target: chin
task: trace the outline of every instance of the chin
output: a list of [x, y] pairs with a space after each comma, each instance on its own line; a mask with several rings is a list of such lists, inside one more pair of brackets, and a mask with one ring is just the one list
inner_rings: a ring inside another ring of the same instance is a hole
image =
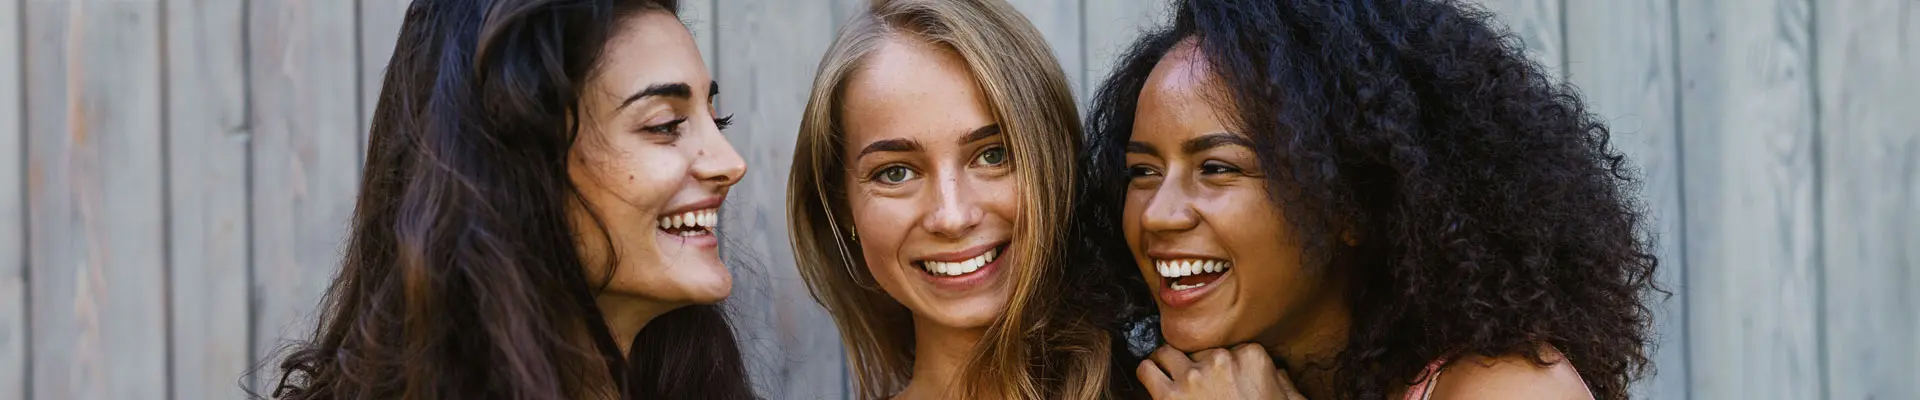
[[684, 302], [695, 304], [711, 304], [719, 302], [730, 296], [732, 287], [731, 274], [722, 266], [714, 266], [706, 268], [702, 268], [697, 272], [688, 271], [675, 274], [673, 284], [679, 287], [684, 295]]
[[1214, 327], [1200, 321], [1195, 321], [1190, 318], [1169, 318], [1163, 314], [1161, 322], [1161, 333], [1167, 344], [1177, 349], [1187, 352], [1192, 352], [1205, 349], [1224, 347], [1235, 343], [1229, 343], [1225, 340], [1222, 327]]

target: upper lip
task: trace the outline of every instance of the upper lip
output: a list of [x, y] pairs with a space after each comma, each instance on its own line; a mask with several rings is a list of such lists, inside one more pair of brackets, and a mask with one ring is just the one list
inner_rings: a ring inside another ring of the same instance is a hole
[[1006, 241], [997, 241], [991, 243], [973, 246], [962, 250], [944, 252], [929, 254], [917, 259], [921, 261], [952, 262], [956, 262], [968, 260], [983, 254], [992, 249], [1006, 243]]
[[1210, 259], [1225, 260], [1227, 257], [1200, 254], [1200, 253], [1175, 250], [1150, 250], [1145, 254], [1150, 258], [1156, 260], [1202, 259]]
[[724, 196], [715, 196], [683, 205], [674, 207], [663, 213], [661, 215], [669, 216], [689, 212], [701, 210], [712, 209], [720, 207], [724, 200]]

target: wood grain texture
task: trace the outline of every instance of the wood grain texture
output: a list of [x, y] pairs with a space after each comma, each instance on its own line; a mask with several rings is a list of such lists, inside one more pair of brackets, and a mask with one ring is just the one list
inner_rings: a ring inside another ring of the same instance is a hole
[[169, 342], [173, 350], [169, 364], [173, 399], [242, 398], [240, 377], [251, 365], [248, 331], [248, 203], [247, 182], [249, 134], [246, 111], [246, 80], [236, 78], [245, 76], [245, 23], [242, 0], [171, 0], [166, 3], [167, 80], [167, 158], [169, 297]]
[[387, 66], [391, 58], [405, 14], [412, 0], [352, 0], [358, 2], [359, 39], [358, 43], [360, 120], [358, 127], [360, 148], [364, 149], [370, 133], [371, 119], [378, 101]]
[[1695, 339], [1688, 342], [1690, 396], [1705, 399], [1814, 399], [1822, 396], [1818, 334], [1819, 263], [1817, 245], [1813, 79], [1810, 28], [1812, 7], [1804, 0], [1769, 0], [1762, 4], [1725, 0], [1686, 0], [1678, 3], [1681, 98], [1684, 199], [1688, 334]]
[[1084, 43], [1082, 47], [1084, 71], [1081, 85], [1085, 96], [1079, 98], [1083, 115], [1090, 111], [1085, 109], [1110, 73], [1118, 59], [1147, 29], [1159, 27], [1168, 22], [1169, 3], [1162, 0], [1096, 0], [1084, 2]]
[[[270, 362], [279, 358], [288, 344], [311, 337], [318, 300], [338, 268], [358, 180], [361, 134], [358, 99], [360, 64], [357, 60], [354, 3], [349, 1], [293, 0], [258, 0], [248, 5], [249, 111], [253, 125], [251, 210], [252, 230], [253, 345], [255, 357]], [[278, 378], [275, 368], [262, 368], [254, 384]]]
[[26, 159], [24, 101], [26, 96], [22, 72], [25, 62], [21, 37], [24, 21], [21, 17], [22, 0], [0, 0], [0, 400], [21, 400], [27, 397], [28, 352], [28, 291], [25, 200], [27, 191], [24, 167]]
[[1920, 63], [1920, 4], [1910, 0], [1856, 0], [1817, 2], [1814, 40], [1818, 89], [1821, 197], [1820, 210], [1825, 291], [1824, 322], [1826, 395], [1828, 399], [1920, 399], [1920, 326], [1920, 253], [1920, 185], [1920, 99], [1920, 80], [1913, 75]]
[[1655, 364], [1653, 374], [1637, 384], [1633, 392], [1635, 398], [1685, 399], [1687, 366], [1685, 360], [1686, 294], [1683, 290], [1684, 265], [1679, 146], [1673, 0], [1621, 0], [1601, 2], [1569, 1], [1567, 14], [1582, 16], [1567, 20], [1566, 66], [1570, 82], [1578, 87], [1590, 108], [1609, 125], [1613, 145], [1627, 156], [1642, 182], [1637, 196], [1650, 214], [1648, 223], [1660, 262], [1657, 279], [1664, 288], [1673, 292], [1672, 297], [1663, 299], [1652, 293], [1655, 311], [1654, 342], [1650, 355]]
[[1083, 38], [1081, 0], [1008, 0], [1041, 34], [1048, 44], [1066, 75], [1074, 98], [1081, 103], [1088, 92], [1084, 83]]
[[717, 54], [715, 48], [717, 33], [714, 29], [716, 7], [715, 0], [695, 0], [682, 2], [678, 14], [680, 18], [687, 26], [693, 35], [704, 63], [706, 64], [710, 74], [717, 74], [718, 68]]
[[749, 167], [745, 179], [731, 190], [722, 219], [723, 254], [736, 273], [734, 294], [728, 301], [759, 393], [770, 398], [839, 398], [844, 396], [844, 356], [837, 332], [828, 316], [808, 294], [796, 271], [787, 235], [784, 196], [796, 130], [810, 91], [813, 74], [833, 35], [835, 8], [781, 0], [729, 1], [715, 14], [720, 82], [726, 93], [719, 98], [722, 113], [734, 114], [736, 125], [727, 134]]
[[27, 5], [28, 138], [30, 238], [32, 399], [110, 399], [149, 398], [167, 394], [165, 222], [162, 83], [162, 7], [156, 0], [99, 2], [36, 0]]
[[1555, 77], [1565, 78], [1564, 32], [1562, 20], [1561, 0], [1468, 0], [1473, 3], [1479, 3], [1495, 13], [1497, 20], [1522, 41], [1528, 53], [1528, 57], [1539, 63]]

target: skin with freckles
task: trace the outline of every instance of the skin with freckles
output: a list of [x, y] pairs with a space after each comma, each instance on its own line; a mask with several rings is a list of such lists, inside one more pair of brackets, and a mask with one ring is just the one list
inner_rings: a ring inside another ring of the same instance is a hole
[[[712, 304], [729, 296], [732, 276], [721, 261], [711, 229], [661, 229], [660, 218], [689, 215], [715, 215], [729, 188], [745, 174], [745, 162], [721, 132], [728, 120], [713, 108], [718, 91], [686, 27], [671, 12], [651, 11], [627, 19], [607, 45], [599, 72], [587, 81], [581, 102], [584, 118], [567, 169], [585, 204], [577, 204], [572, 211], [578, 238], [608, 238], [579, 241], [590, 279], [612, 278], [597, 297], [616, 338], [630, 339], [654, 316], [688, 304]], [[598, 216], [604, 225], [596, 224], [588, 213]]]
[[843, 111], [848, 172], [847, 200], [865, 264], [878, 286], [911, 312], [917, 351], [914, 378], [900, 396], [909, 399], [938, 390], [945, 378], [954, 374], [988, 325], [1005, 310], [1011, 291], [997, 257], [983, 267], [955, 277], [928, 271], [927, 262], [961, 262], [1004, 250], [1010, 241], [1021, 209], [1011, 158], [983, 96], [957, 53], [908, 38], [891, 39], [871, 55], [870, 64], [850, 79]]

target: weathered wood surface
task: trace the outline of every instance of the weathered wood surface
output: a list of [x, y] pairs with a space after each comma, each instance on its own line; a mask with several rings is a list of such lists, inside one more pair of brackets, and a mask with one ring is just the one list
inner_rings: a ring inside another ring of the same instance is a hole
[[159, 0], [102, 2], [35, 0], [26, 5], [27, 132], [30, 277], [31, 397], [42, 399], [98, 399], [145, 398], [167, 394], [165, 235], [162, 79], [162, 8]]
[[1579, 88], [1591, 111], [1601, 116], [1610, 127], [1613, 145], [1629, 157], [1641, 180], [1638, 194], [1650, 218], [1649, 229], [1657, 247], [1659, 283], [1672, 293], [1670, 298], [1653, 298], [1656, 313], [1654, 346], [1650, 355], [1656, 364], [1652, 375], [1635, 387], [1636, 398], [1675, 399], [1686, 398], [1687, 363], [1685, 358], [1686, 328], [1683, 245], [1679, 137], [1673, 0], [1568, 1], [1565, 13], [1581, 17], [1566, 19], [1566, 69], [1570, 82]]
[[[269, 362], [287, 342], [308, 336], [318, 295], [336, 270], [371, 113], [407, 0], [0, 0], [0, 329], [0, 399], [236, 398], [246, 369], [265, 365], [255, 381], [277, 377]], [[1920, 160], [1920, 81], [1906, 67], [1920, 64], [1920, 6], [1905, 0], [1822, 1], [1796, 0], [1473, 0], [1498, 14], [1540, 64], [1577, 86], [1644, 179], [1640, 190], [1662, 258], [1661, 281], [1676, 294], [1657, 306], [1656, 374], [1634, 389], [1638, 398], [1915, 398], [1920, 390], [1911, 373], [1920, 363], [1920, 262]], [[741, 118], [729, 135], [751, 167], [727, 205], [725, 254], [736, 269], [734, 308], [756, 383], [768, 398], [841, 398], [847, 395], [842, 352], [835, 329], [798, 281], [785, 235], [784, 186], [795, 126], [817, 63], [837, 27], [866, 1], [691, 0], [681, 10], [722, 88], [721, 111]], [[1140, 30], [1165, 19], [1164, 0], [1010, 0], [1040, 30], [1067, 71], [1082, 106]]]
[[1910, 0], [1817, 1], [1814, 41], [1818, 90], [1819, 148], [1819, 224], [1825, 299], [1822, 315], [1826, 399], [1920, 399], [1920, 316], [1920, 238], [1920, 99], [1920, 81], [1914, 75], [1920, 68], [1920, 4]]
[[[249, 113], [252, 133], [251, 183], [251, 283], [252, 345], [255, 358], [276, 359], [290, 342], [311, 336], [318, 299], [338, 269], [360, 169], [362, 128], [359, 113], [360, 64], [357, 58], [355, 2], [346, 1], [260, 0], [248, 4]], [[254, 380], [256, 389], [277, 378], [277, 371], [266, 367]]]
[[1027, 18], [1042, 35], [1066, 74], [1075, 99], [1082, 99], [1089, 93], [1084, 84], [1084, 55], [1082, 51], [1084, 29], [1082, 22], [1082, 2], [1078, 0], [1008, 0], [1012, 5]]
[[1822, 397], [1820, 341], [1820, 269], [1817, 198], [1817, 150], [1811, 32], [1812, 8], [1805, 0], [1731, 1], [1725, 0], [1686, 0], [1678, 3], [1682, 135], [1686, 285], [1690, 395], [1696, 398], [1809, 399]]
[[0, 400], [18, 400], [27, 398], [28, 348], [28, 305], [26, 214], [26, 186], [24, 166], [26, 157], [24, 101], [26, 96], [22, 71], [25, 65], [22, 32], [22, 0], [0, 0], [0, 34], [0, 61], [0, 78]]
[[[1555, 76], [1565, 77], [1565, 45], [1562, 0], [1468, 0], [1480, 4], [1497, 15], [1496, 20], [1523, 42], [1529, 57], [1539, 63]], [[1573, 1], [1578, 5], [1583, 2]], [[1597, 1], [1585, 3], [1602, 3]]]
[[724, 90], [719, 99], [721, 111], [735, 116], [736, 125], [727, 134], [749, 166], [746, 177], [730, 191], [722, 220], [723, 251], [738, 277], [733, 297], [728, 300], [760, 394], [799, 399], [843, 397], [844, 359], [837, 332], [827, 314], [813, 301], [795, 269], [788, 239], [784, 202], [787, 174], [800, 115], [809, 96], [813, 73], [832, 38], [836, 24], [835, 8], [780, 0], [725, 2], [727, 7], [716, 9], [715, 20], [718, 80]]
[[1167, 2], [1159, 0], [1107, 0], [1085, 2], [1083, 19], [1085, 28], [1084, 43], [1082, 49], [1084, 64], [1079, 100], [1082, 114], [1087, 114], [1086, 106], [1097, 92], [1102, 81], [1108, 77], [1114, 65], [1132, 43], [1148, 29], [1160, 27], [1166, 24], [1169, 17]]
[[245, 17], [241, 0], [170, 0], [166, 5], [167, 84], [166, 111], [167, 193], [168, 295], [171, 395], [177, 399], [241, 398], [240, 376], [251, 364], [253, 350], [249, 348], [248, 231], [248, 204], [247, 179], [250, 131], [247, 125], [247, 81], [238, 78], [246, 75]]

